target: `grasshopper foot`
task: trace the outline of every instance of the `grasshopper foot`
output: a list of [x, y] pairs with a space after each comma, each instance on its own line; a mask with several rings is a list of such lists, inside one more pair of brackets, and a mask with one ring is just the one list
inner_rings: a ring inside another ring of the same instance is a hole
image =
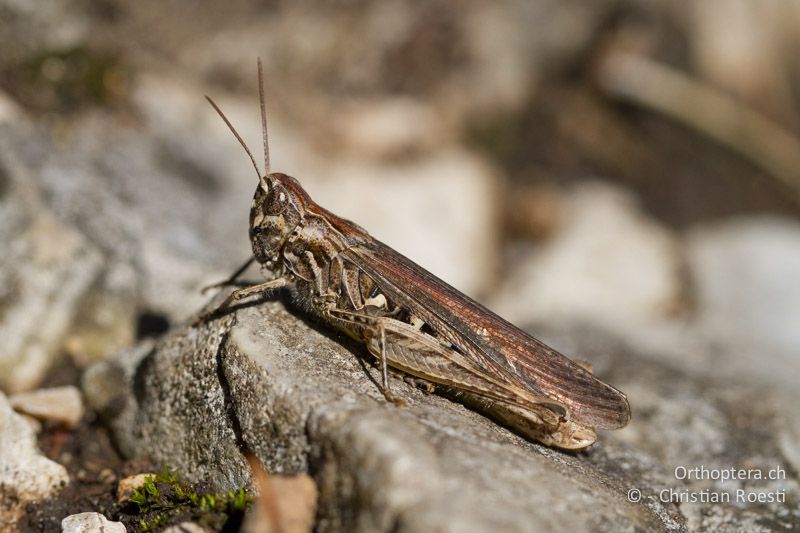
[[382, 391], [385, 399], [389, 402], [393, 404], [397, 407], [403, 407], [407, 406], [407, 402], [401, 398], [394, 395], [390, 390], [387, 389]]

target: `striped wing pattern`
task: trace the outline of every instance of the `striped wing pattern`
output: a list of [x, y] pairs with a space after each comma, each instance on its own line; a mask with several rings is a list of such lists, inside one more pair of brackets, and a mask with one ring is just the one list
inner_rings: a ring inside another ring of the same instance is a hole
[[529, 393], [554, 399], [562, 403], [569, 409], [572, 420], [585, 426], [604, 429], [615, 429], [626, 425], [630, 418], [630, 409], [625, 395], [597, 378], [590, 372], [495, 314], [480, 304], [458, 291], [396, 251], [371, 237], [356, 241], [342, 253], [342, 258], [356, 265], [376, 281], [391, 300], [410, 309], [461, 351], [486, 373], [500, 379], [511, 390], [519, 390], [521, 386]]

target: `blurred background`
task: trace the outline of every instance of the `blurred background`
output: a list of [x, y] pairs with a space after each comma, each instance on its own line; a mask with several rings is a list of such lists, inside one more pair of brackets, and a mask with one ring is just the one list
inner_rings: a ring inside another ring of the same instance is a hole
[[[636, 418], [662, 401], [684, 401], [636, 377], [652, 360], [696, 379], [793, 393], [800, 378], [800, 67], [800, 3], [781, 1], [554, 0], [481, 2], [399, 1], [299, 2], [232, 0], [223, 3], [1, 0], [0, 9], [0, 387], [9, 393], [76, 381], [85, 365], [186, 319], [207, 301], [198, 288], [225, 276], [249, 256], [248, 213], [257, 181], [245, 153], [203, 97], [214, 97], [260, 161], [256, 57], [264, 63], [273, 170], [296, 176], [319, 204], [363, 226], [374, 235], [517, 324], [550, 338], [567, 354], [594, 362], [596, 371], [629, 394]], [[577, 329], [612, 337], [638, 354], [625, 365], [588, 343], [558, 333]], [[654, 452], [665, 437], [635, 425], [618, 433], [621, 440]], [[787, 460], [800, 464], [796, 420], [784, 424]]]
[[[455, 9], [447, 2], [231, 2], [200, 5], [182, 2], [101, 2], [0, 3], [0, 119], [2, 123], [3, 263], [0, 289], [6, 345], [0, 352], [5, 388], [34, 386], [56, 350], [65, 347], [81, 363], [189, 315], [204, 301], [195, 288], [230, 271], [248, 255], [247, 216], [256, 180], [245, 154], [202, 96], [214, 97], [256, 153], [261, 152], [256, 77], [256, 56], [264, 62], [274, 170], [297, 176], [320, 204], [354, 221], [457, 287], [490, 304], [514, 321], [575, 320], [640, 333], [642, 321], [654, 327], [697, 325], [726, 344], [754, 341], [786, 353], [777, 374], [799, 378], [795, 355], [800, 347], [800, 226], [796, 220], [800, 190], [800, 142], [798, 138], [800, 7], [790, 2], [545, 1], [465, 2]], [[27, 363], [17, 361], [33, 336], [39, 341]]]

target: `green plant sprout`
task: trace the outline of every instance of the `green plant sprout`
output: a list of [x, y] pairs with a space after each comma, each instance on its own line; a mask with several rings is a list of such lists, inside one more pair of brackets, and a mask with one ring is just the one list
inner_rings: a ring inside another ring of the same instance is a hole
[[198, 492], [188, 483], [180, 479], [175, 471], [167, 467], [161, 472], [146, 477], [142, 486], [135, 490], [129, 501], [137, 505], [140, 514], [145, 516], [138, 521], [139, 529], [144, 532], [153, 531], [167, 524], [174, 518], [181, 517], [182, 520], [190, 520], [218, 529], [222, 527], [230, 515], [243, 514], [253, 502], [253, 495], [241, 488], [224, 493]]

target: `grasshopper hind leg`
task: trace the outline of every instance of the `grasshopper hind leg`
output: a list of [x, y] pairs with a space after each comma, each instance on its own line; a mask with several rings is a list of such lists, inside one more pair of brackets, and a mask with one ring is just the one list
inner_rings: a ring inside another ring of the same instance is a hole
[[380, 354], [379, 358], [381, 366], [382, 380], [382, 392], [386, 400], [398, 406], [403, 406], [407, 403], [400, 398], [396, 397], [391, 391], [388, 376], [388, 363], [386, 355], [386, 342], [385, 329], [381, 326], [379, 326], [380, 332]]
[[388, 358], [386, 352], [386, 332], [381, 318], [362, 313], [344, 310], [333, 307], [328, 309], [327, 313], [329, 317], [335, 320], [349, 324], [363, 327], [368, 326], [373, 332], [377, 331], [378, 350], [375, 350], [373, 345], [367, 342], [368, 351], [375, 357], [380, 365], [381, 377], [381, 382], [379, 387], [386, 400], [391, 403], [398, 406], [404, 406], [406, 402], [392, 393], [389, 381], [389, 369]]

